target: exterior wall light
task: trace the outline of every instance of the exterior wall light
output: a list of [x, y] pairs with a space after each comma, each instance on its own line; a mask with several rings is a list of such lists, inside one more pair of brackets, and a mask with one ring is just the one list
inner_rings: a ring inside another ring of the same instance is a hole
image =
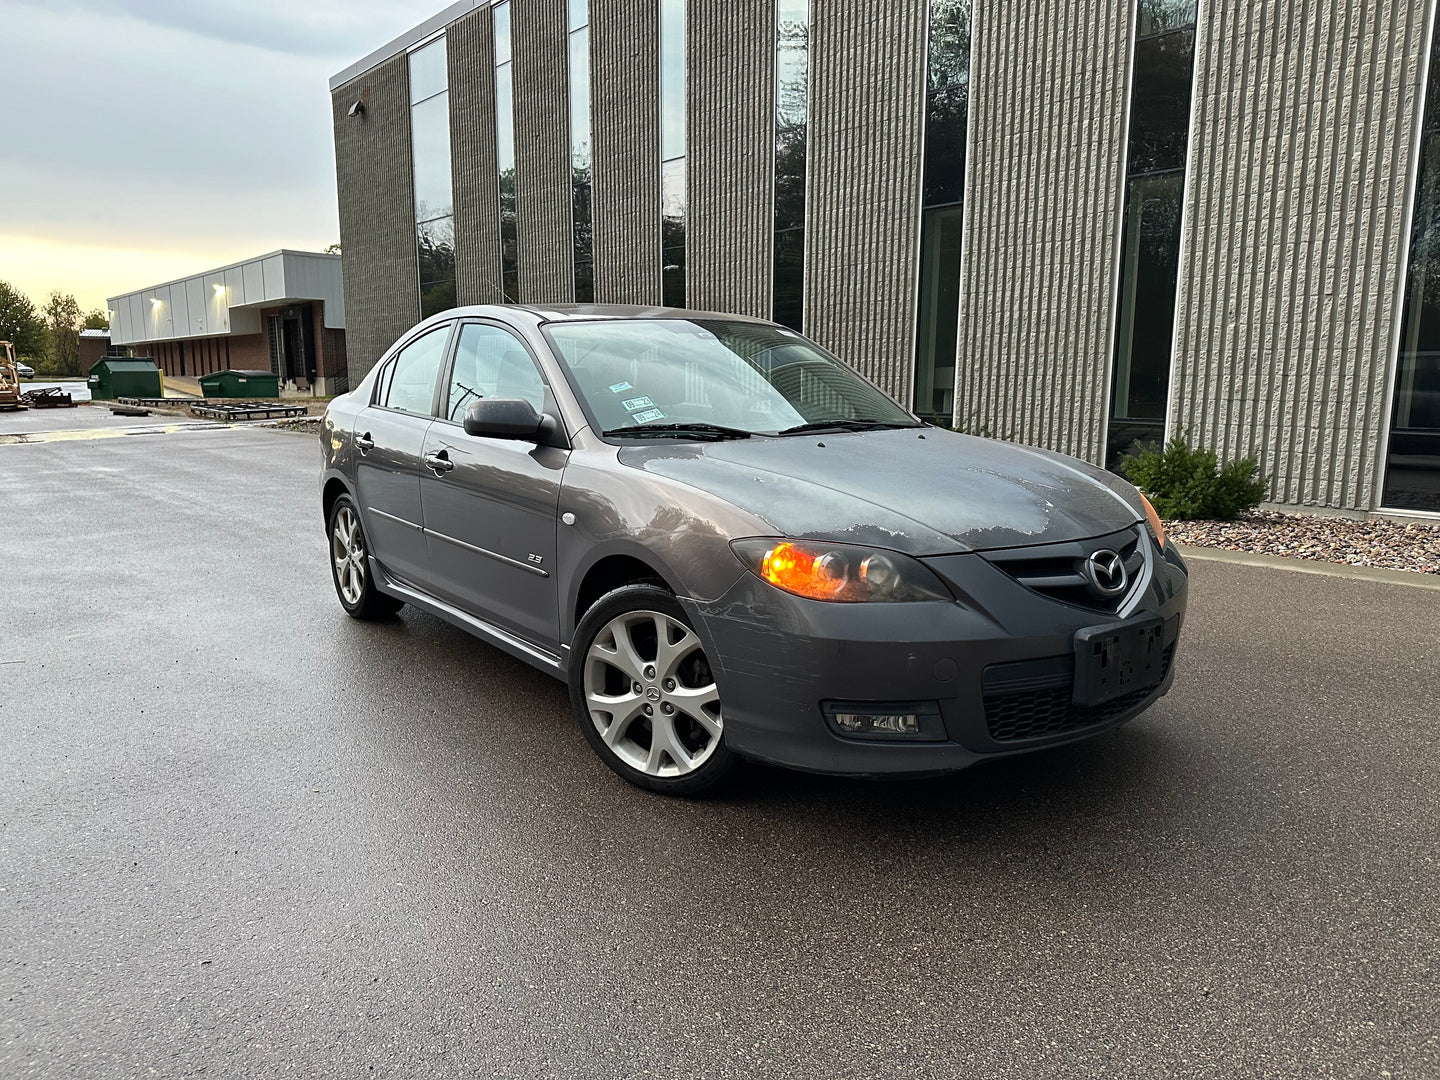
[[363, 117], [365, 110], [365, 106], [363, 101], [357, 100], [350, 107], [347, 115], [350, 117]]

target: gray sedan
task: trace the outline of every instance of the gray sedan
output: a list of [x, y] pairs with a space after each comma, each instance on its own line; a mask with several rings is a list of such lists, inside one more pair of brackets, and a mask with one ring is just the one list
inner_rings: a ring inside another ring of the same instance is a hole
[[360, 619], [390, 617], [405, 603], [443, 618], [568, 683], [577, 722], [600, 758], [626, 780], [663, 793], [697, 794], [721, 782], [743, 757], [819, 772], [874, 776], [921, 776], [1088, 736], [1134, 717], [1169, 689], [1187, 594], [1187, 569], [1143, 495], [1114, 475], [1060, 454], [953, 433], [924, 423], [804, 336], [765, 321], [663, 308], [481, 306], [455, 309], [421, 322], [398, 341], [354, 390], [333, 400], [325, 416], [322, 497], [335, 587], [344, 610]]

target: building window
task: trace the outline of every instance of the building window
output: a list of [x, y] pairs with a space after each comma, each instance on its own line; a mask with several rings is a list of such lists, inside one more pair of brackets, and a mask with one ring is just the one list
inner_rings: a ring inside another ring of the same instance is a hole
[[456, 291], [446, 39], [442, 36], [409, 54], [413, 184], [414, 189], [420, 314], [422, 319], [456, 306]]
[[1440, 512], [1440, 47], [1440, 33], [1432, 43], [1415, 197], [1388, 450], [1381, 506], [1394, 509]]
[[953, 419], [958, 329], [961, 243], [968, 109], [971, 0], [931, 0], [929, 18], [921, 254], [913, 406], [917, 415], [946, 425]]
[[1163, 441], [1170, 378], [1193, 69], [1196, 9], [1195, 0], [1139, 0], [1132, 86], [1120, 278], [1106, 460], [1112, 469], [1135, 445]]
[[685, 272], [687, 199], [686, 194], [686, 0], [660, 0], [660, 99], [661, 145], [660, 181], [661, 197], [662, 304], [673, 307], [684, 307], [686, 300]]
[[799, 331], [803, 326], [804, 245], [808, 105], [808, 52], [809, 0], [778, 0], [776, 34], [775, 168], [772, 314], [775, 321]]
[[591, 209], [591, 111], [588, 0], [568, 0], [569, 112], [572, 171], [574, 292], [576, 303], [594, 303]]
[[518, 302], [518, 273], [516, 213], [515, 155], [510, 4], [508, 0], [492, 7], [495, 57], [495, 91], [499, 204], [498, 209], [501, 245], [501, 275], [503, 298], [508, 303]]

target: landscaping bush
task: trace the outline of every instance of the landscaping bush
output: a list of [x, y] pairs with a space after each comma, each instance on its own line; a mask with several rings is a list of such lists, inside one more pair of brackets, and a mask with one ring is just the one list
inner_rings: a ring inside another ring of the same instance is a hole
[[1232, 520], [1244, 512], [1255, 508], [1264, 498], [1270, 486], [1266, 477], [1259, 475], [1257, 458], [1251, 456], [1231, 462], [1221, 468], [1214, 450], [1191, 449], [1178, 437], [1171, 440], [1162, 450], [1152, 445], [1124, 458], [1121, 465], [1122, 472], [1150, 498], [1161, 518], [1185, 520]]

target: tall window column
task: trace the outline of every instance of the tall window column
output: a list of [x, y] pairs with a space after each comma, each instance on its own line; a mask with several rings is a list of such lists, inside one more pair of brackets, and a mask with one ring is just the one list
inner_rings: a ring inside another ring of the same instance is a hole
[[413, 182], [415, 205], [420, 317], [424, 318], [456, 306], [456, 282], [446, 40], [443, 36], [409, 53]]
[[804, 249], [808, 105], [808, 37], [810, 16], [808, 0], [777, 0], [776, 58], [774, 239], [772, 312], [774, 320], [800, 332], [803, 326]]
[[687, 210], [685, 161], [686, 145], [686, 0], [660, 0], [661, 221], [662, 239], [662, 301], [665, 306], [685, 307], [686, 218]]
[[917, 337], [914, 380], [913, 407], [918, 416], [948, 425], [954, 413], [961, 247], [968, 109], [971, 0], [930, 0], [924, 177]]
[[1197, 0], [1139, 0], [1131, 99], [1121, 273], [1107, 445], [1107, 465], [1113, 469], [1134, 444], [1163, 441], [1171, 365], [1186, 157], [1188, 148]]
[[1410, 241], [1410, 246], [1386, 470], [1381, 505], [1390, 509], [1440, 512], [1440, 47], [1440, 33], [1433, 34]]
[[589, 23], [589, 0], [568, 0], [568, 47], [569, 117], [572, 166], [574, 277], [575, 301], [587, 305], [594, 302], [594, 270], [591, 203], [591, 105]]
[[518, 277], [516, 209], [515, 158], [510, 4], [508, 0], [492, 7], [495, 63], [495, 101], [497, 136], [496, 140], [499, 200], [498, 208], [501, 248], [501, 278], [504, 300], [512, 304], [518, 301]]

